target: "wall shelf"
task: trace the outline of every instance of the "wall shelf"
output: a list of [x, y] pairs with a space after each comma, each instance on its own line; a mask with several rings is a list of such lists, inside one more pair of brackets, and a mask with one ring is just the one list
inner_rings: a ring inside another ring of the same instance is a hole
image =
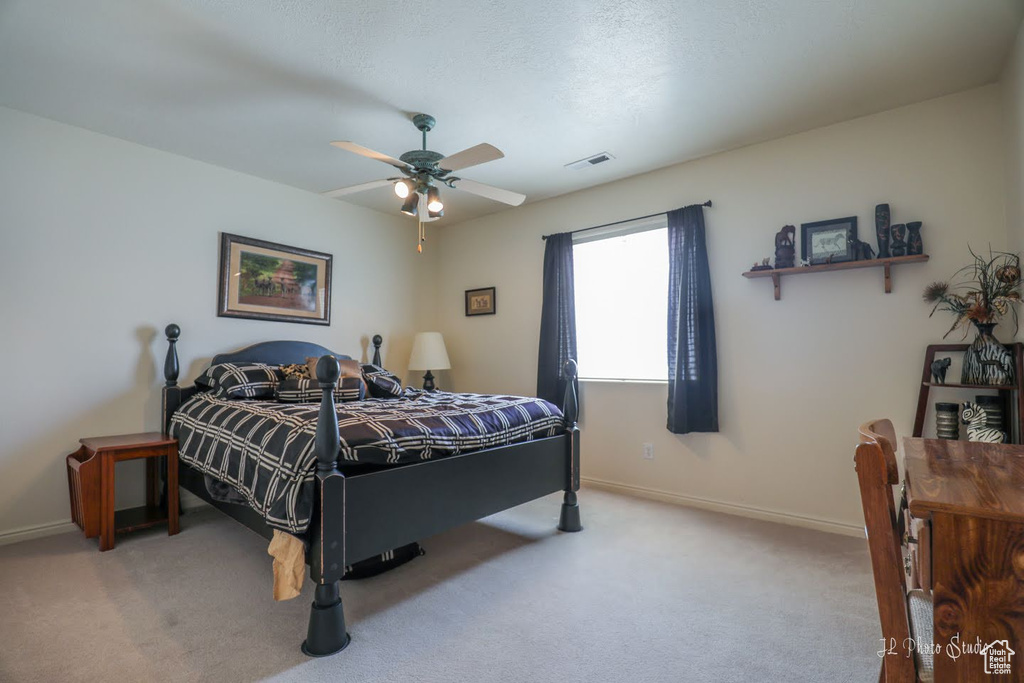
[[796, 275], [867, 268], [884, 268], [884, 285], [885, 293], [891, 293], [891, 266], [909, 263], [925, 262], [929, 260], [929, 254], [917, 255], [826, 264], [780, 269], [770, 269], [744, 272], [743, 277], [751, 279], [772, 277], [774, 285], [774, 300], [781, 300], [781, 277], [785, 275]]
[[1020, 388], [1016, 385], [982, 385], [968, 384], [946, 383], [922, 382], [923, 386], [938, 388], [957, 388], [983, 390], [1016, 391]]

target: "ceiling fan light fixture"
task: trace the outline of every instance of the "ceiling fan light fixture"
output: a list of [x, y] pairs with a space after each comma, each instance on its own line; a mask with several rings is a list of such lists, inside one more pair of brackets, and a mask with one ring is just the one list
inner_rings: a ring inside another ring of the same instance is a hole
[[429, 186], [427, 193], [427, 199], [428, 201], [427, 206], [428, 210], [432, 216], [436, 213], [440, 215], [443, 210], [444, 206], [440, 198], [439, 190], [434, 186]]
[[[422, 222], [443, 217], [444, 204], [434, 183], [517, 207], [525, 201], [525, 195], [450, 175], [454, 172], [503, 158], [504, 154], [490, 143], [482, 143], [447, 156], [427, 148], [427, 134], [437, 123], [432, 116], [420, 113], [413, 116], [413, 123], [423, 136], [422, 149], [406, 151], [397, 159], [349, 141], [333, 141], [333, 146], [364, 157], [385, 163], [401, 172], [402, 176], [391, 177], [325, 192], [326, 196], [337, 197], [382, 187], [390, 183], [397, 197], [402, 200], [402, 214], [418, 218]], [[604, 153], [596, 158], [585, 160], [589, 165], [612, 158], [610, 154]]]
[[409, 216], [417, 216], [419, 197], [418, 193], [409, 193], [404, 202], [401, 209], [401, 212]]

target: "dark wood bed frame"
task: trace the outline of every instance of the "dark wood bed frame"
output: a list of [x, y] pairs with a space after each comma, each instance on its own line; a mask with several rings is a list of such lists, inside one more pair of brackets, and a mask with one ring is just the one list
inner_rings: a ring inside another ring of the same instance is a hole
[[[273, 365], [304, 363], [306, 357], [320, 357], [315, 373], [323, 391], [315, 440], [317, 464], [313, 518], [308, 532], [306, 561], [316, 586], [303, 653], [312, 656], [326, 656], [343, 650], [349, 643], [339, 585], [347, 565], [558, 491], [564, 491], [558, 529], [572, 533], [582, 529], [577, 498], [580, 482], [580, 448], [577, 398], [575, 389], [576, 363], [570, 360], [564, 369], [569, 380], [562, 407], [566, 425], [565, 433], [552, 437], [364, 473], [345, 475], [338, 468], [339, 435], [333, 391], [340, 374], [338, 359], [350, 359], [316, 344], [293, 341], [270, 341], [249, 346], [236, 352], [216, 355], [211, 364], [230, 362], [261, 362]], [[216, 501], [208, 494], [202, 473], [179, 460], [179, 485], [268, 539], [273, 535], [263, 518], [249, 506]], [[168, 430], [173, 412], [199, 390], [194, 386], [178, 387], [179, 363], [176, 348], [181, 329], [173, 323], [165, 329], [169, 346], [165, 360], [162, 411], [164, 431]], [[380, 365], [381, 335], [373, 336], [373, 363]]]

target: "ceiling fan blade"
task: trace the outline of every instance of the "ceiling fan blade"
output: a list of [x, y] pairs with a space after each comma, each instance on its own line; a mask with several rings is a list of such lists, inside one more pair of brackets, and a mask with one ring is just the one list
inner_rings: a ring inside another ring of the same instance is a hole
[[361, 184], [342, 188], [322, 193], [325, 196], [335, 198], [393, 184], [394, 181], [389, 179], [382, 179]]
[[453, 171], [462, 169], [499, 159], [504, 157], [504, 154], [497, 148], [487, 143], [482, 143], [470, 148], [469, 148], [447, 157], [441, 160], [438, 164], [441, 168], [449, 171]]
[[525, 201], [526, 196], [522, 194], [487, 185], [482, 183], [466, 179], [459, 179], [454, 181], [453, 188], [514, 206], [519, 206]]
[[369, 158], [384, 162], [401, 170], [410, 169], [409, 165], [404, 162], [379, 152], [370, 149], [349, 141], [332, 141], [331, 145]]

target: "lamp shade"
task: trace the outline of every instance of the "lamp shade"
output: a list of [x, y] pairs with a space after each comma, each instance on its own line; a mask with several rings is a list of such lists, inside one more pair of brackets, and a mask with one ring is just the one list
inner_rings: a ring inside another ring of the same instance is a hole
[[441, 370], [450, 369], [450, 364], [442, 334], [438, 332], [422, 332], [415, 335], [412, 351], [409, 363], [409, 369], [414, 371]]

